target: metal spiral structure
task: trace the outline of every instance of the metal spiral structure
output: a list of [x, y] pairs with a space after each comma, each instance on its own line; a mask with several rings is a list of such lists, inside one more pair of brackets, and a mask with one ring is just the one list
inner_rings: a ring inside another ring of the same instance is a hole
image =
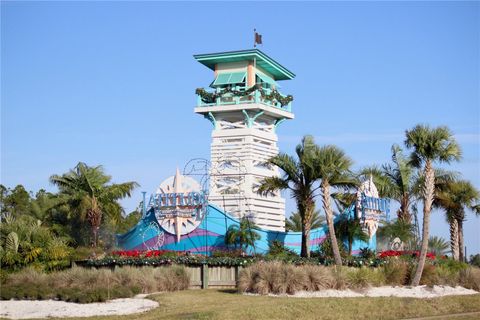
[[[163, 245], [165, 239], [163, 230], [160, 228], [157, 222], [151, 221], [142, 231], [142, 233], [143, 247], [148, 250], [156, 250], [160, 249]], [[152, 244], [152, 238], [155, 238], [155, 240]], [[153, 237], [151, 236], [154, 235]]]

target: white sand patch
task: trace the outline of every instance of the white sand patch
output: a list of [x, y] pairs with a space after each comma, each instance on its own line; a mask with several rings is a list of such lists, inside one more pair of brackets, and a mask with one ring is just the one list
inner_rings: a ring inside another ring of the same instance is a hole
[[44, 301], [34, 300], [30, 301], [26, 300], [18, 300], [0, 301], [0, 317], [4, 317], [12, 319], [42, 318], [53, 317], [58, 317], [62, 318], [71, 317], [84, 317], [110, 315], [123, 315], [144, 312], [152, 309], [158, 307], [158, 302], [143, 298], [141, 295], [134, 298], [116, 299], [101, 303], [96, 303], [82, 304], [52, 300], [42, 300]]
[[[278, 297], [307, 298], [330, 297], [338, 298], [349, 297], [401, 297], [424, 298], [433, 298], [452, 295], [465, 295], [478, 294], [479, 292], [461, 287], [440, 286], [426, 287], [428, 286], [406, 287], [400, 287], [385, 286], [381, 287], [375, 287], [357, 291], [349, 290], [333, 290], [333, 289], [318, 291], [300, 291], [293, 295], [279, 295], [269, 294], [269, 296]], [[257, 295], [255, 294], [247, 294], [248, 295]]]

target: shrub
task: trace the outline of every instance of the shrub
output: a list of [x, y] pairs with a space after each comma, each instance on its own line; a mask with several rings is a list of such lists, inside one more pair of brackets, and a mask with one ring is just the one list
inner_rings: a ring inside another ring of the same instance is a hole
[[479, 267], [480, 267], [480, 254], [475, 254], [477, 255], [470, 255], [470, 258], [469, 263], [474, 266]]
[[298, 291], [307, 288], [308, 277], [306, 275], [304, 266], [296, 266], [276, 261], [272, 262], [259, 262], [241, 271], [238, 286], [239, 292], [251, 292], [265, 295], [270, 293], [279, 294], [293, 294]]
[[347, 272], [348, 268], [346, 267], [333, 266], [331, 270], [331, 273], [333, 277], [334, 283], [333, 282], [333, 287], [338, 290], [343, 290], [349, 287], [350, 285], [349, 278]]
[[278, 272], [272, 284], [272, 293], [277, 294], [293, 294], [298, 291], [303, 290], [306, 286], [307, 279], [304, 267], [297, 267], [290, 264], [282, 264], [278, 266]]
[[288, 248], [281, 242], [277, 240], [272, 240], [274, 241], [269, 242], [269, 249], [267, 255], [269, 257], [285, 258], [290, 257], [297, 257], [298, 255], [297, 253], [292, 250]]
[[455, 286], [459, 285], [460, 279], [460, 272], [449, 268], [443, 265], [439, 265], [435, 267], [436, 276], [436, 280], [435, 284], [438, 285], [444, 285]]
[[355, 289], [366, 288], [373, 286], [379, 286], [385, 283], [385, 279], [382, 272], [379, 270], [366, 267], [359, 268], [350, 268], [347, 272], [348, 281], [350, 287]]
[[47, 274], [29, 268], [8, 276], [0, 294], [1, 299], [9, 299], [13, 298], [24, 299], [41, 299], [56, 298], [62, 300], [84, 303], [107, 300], [112, 298], [129, 297], [141, 292], [148, 293], [159, 291], [167, 291], [182, 290], [189, 287], [190, 281], [185, 269], [180, 266], [154, 268], [150, 267], [140, 268], [127, 267], [119, 268], [114, 271], [107, 269], [98, 270], [94, 269], [74, 268], [68, 270]]
[[335, 284], [334, 278], [328, 268], [321, 266], [305, 265], [303, 268], [306, 278], [306, 289], [310, 291], [324, 290], [334, 288]]
[[[425, 263], [420, 282], [421, 286], [422, 285], [432, 286], [438, 284], [438, 277], [436, 269], [436, 267], [430, 263]], [[416, 263], [410, 263], [409, 266], [407, 281], [406, 283], [410, 283], [412, 278], [413, 278], [416, 268]]]
[[471, 289], [478, 291], [480, 291], [480, 268], [475, 267], [472, 267], [465, 269], [460, 272], [459, 280], [460, 284], [461, 285], [466, 288]]
[[403, 285], [407, 283], [407, 274], [409, 271], [409, 267], [407, 262], [401, 259], [395, 258], [391, 258], [382, 266], [381, 270], [383, 273], [385, 279], [385, 283], [391, 285]]
[[[319, 246], [319, 253], [320, 257], [326, 259], [335, 257], [334, 256], [330, 238], [328, 236]], [[343, 241], [337, 237], [337, 240], [340, 253], [341, 257], [344, 258], [348, 256], [348, 253], [347, 253], [343, 244]]]
[[363, 248], [360, 248], [360, 252], [359, 256], [364, 259], [369, 260], [374, 259], [376, 257], [376, 253], [375, 251], [370, 249], [367, 247]]

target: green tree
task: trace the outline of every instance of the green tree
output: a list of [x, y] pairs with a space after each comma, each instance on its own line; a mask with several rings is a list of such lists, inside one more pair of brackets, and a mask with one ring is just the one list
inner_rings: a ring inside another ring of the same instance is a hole
[[92, 245], [96, 248], [98, 241], [98, 234], [102, 221], [102, 215], [105, 214], [112, 220], [120, 220], [123, 212], [123, 209], [118, 201], [121, 199], [131, 195], [132, 190], [139, 185], [135, 182], [128, 182], [117, 184], [109, 184], [111, 181], [111, 176], [105, 174], [103, 167], [99, 166], [92, 167], [80, 162], [75, 168], [62, 175], [52, 175], [49, 180], [59, 188], [59, 195], [69, 207], [71, 211], [82, 219], [88, 221], [91, 227], [92, 239]]
[[449, 244], [444, 238], [435, 236], [431, 236], [429, 239], [428, 246], [428, 250], [433, 253], [437, 256], [442, 256], [446, 255], [449, 251]]
[[475, 210], [480, 200], [480, 193], [469, 181], [459, 180], [439, 185], [435, 195], [435, 197], [433, 205], [444, 210], [446, 215], [446, 219], [450, 227], [450, 238], [451, 250], [453, 259], [463, 261], [464, 259], [463, 223], [465, 219], [465, 210], [468, 209]]
[[319, 178], [319, 172], [316, 159], [318, 147], [315, 143], [312, 136], [305, 136], [296, 148], [297, 159], [284, 153], [280, 153], [276, 156], [270, 159], [269, 163], [280, 168], [283, 173], [282, 177], [266, 177], [258, 189], [258, 194], [267, 195], [282, 190], [289, 189], [296, 202], [297, 207], [297, 211], [301, 218], [302, 226], [301, 257], [310, 257], [310, 234], [312, 219], [315, 209], [315, 190], [317, 189], [315, 185]]
[[363, 230], [361, 223], [359, 219], [355, 217], [354, 218], [350, 218], [343, 213], [339, 218], [335, 224], [335, 231], [338, 239], [346, 240], [347, 244], [347, 250], [349, 257], [352, 253], [353, 242], [356, 240], [366, 242], [370, 240], [369, 236]]
[[422, 240], [418, 265], [412, 280], [412, 285], [416, 286], [419, 284], [424, 268], [428, 247], [430, 216], [431, 209], [435, 193], [435, 174], [433, 166], [433, 162], [443, 162], [448, 163], [452, 161], [458, 161], [461, 157], [461, 151], [450, 130], [446, 127], [431, 128], [426, 125], [417, 125], [411, 130], [407, 130], [405, 144], [407, 148], [413, 149], [410, 158], [410, 162], [413, 166], [418, 168], [423, 165], [423, 170], [424, 182], [422, 191], [423, 199], [423, 217]]
[[23, 214], [29, 214], [31, 207], [31, 198], [29, 193], [25, 189], [22, 185], [17, 185], [13, 190], [5, 188], [2, 184], [1, 193], [2, 194], [1, 211], [3, 213], [7, 213], [12, 214], [15, 218]]
[[55, 236], [47, 227], [42, 225], [41, 221], [31, 216], [25, 214], [18, 217], [8, 214], [3, 214], [3, 221], [0, 227], [0, 243], [1, 261], [2, 265], [13, 269], [34, 263], [36, 264], [40, 263], [45, 267], [49, 269], [53, 268], [59, 265], [65, 265], [72, 249], [68, 244], [68, 239]]
[[[299, 213], [298, 212], [294, 212], [285, 222], [285, 227], [286, 231], [291, 231], [298, 232], [302, 231], [302, 219]], [[325, 221], [324, 217], [320, 215], [320, 211], [316, 210], [315, 210], [312, 216], [311, 227], [311, 229], [314, 229], [322, 227]]]
[[241, 250], [246, 250], [250, 246], [255, 247], [255, 241], [260, 240], [260, 235], [254, 230], [256, 227], [254, 223], [250, 221], [247, 217], [240, 218], [239, 225], [235, 224], [230, 226], [227, 230], [225, 237], [225, 245], [233, 245], [236, 249], [238, 244]]
[[404, 219], [396, 219], [390, 222], [386, 222], [378, 228], [377, 233], [377, 240], [383, 240], [389, 243], [394, 239], [398, 237], [404, 244], [408, 244], [414, 237], [414, 226], [409, 222]]
[[416, 181], [415, 169], [404, 155], [402, 149], [396, 144], [391, 147], [392, 157], [392, 163], [386, 164], [379, 168], [377, 167], [368, 167], [361, 170], [360, 176], [372, 176], [380, 196], [390, 198], [396, 201], [401, 205], [397, 212], [397, 218], [405, 221], [411, 224], [411, 205], [415, 200], [416, 196], [414, 192], [414, 189]]
[[320, 189], [322, 193], [322, 201], [328, 227], [329, 231], [329, 235], [334, 255], [335, 263], [340, 266], [342, 263], [341, 257], [337, 241], [333, 219], [333, 210], [331, 202], [331, 187], [344, 189], [354, 187], [357, 185], [356, 181], [353, 177], [350, 170], [353, 162], [342, 150], [335, 146], [328, 145], [317, 149], [315, 159], [315, 166], [318, 171], [318, 176], [321, 180], [320, 185]]

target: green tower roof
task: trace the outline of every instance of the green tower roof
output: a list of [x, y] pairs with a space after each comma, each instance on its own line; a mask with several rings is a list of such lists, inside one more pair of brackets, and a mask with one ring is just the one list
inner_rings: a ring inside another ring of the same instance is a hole
[[295, 74], [280, 64], [258, 49], [253, 49], [249, 50], [245, 50], [215, 53], [194, 55], [195, 59], [212, 70], [215, 70], [215, 64], [242, 61], [251, 61], [256, 60], [256, 65], [262, 68], [268, 72], [277, 80], [289, 80], [294, 78]]

